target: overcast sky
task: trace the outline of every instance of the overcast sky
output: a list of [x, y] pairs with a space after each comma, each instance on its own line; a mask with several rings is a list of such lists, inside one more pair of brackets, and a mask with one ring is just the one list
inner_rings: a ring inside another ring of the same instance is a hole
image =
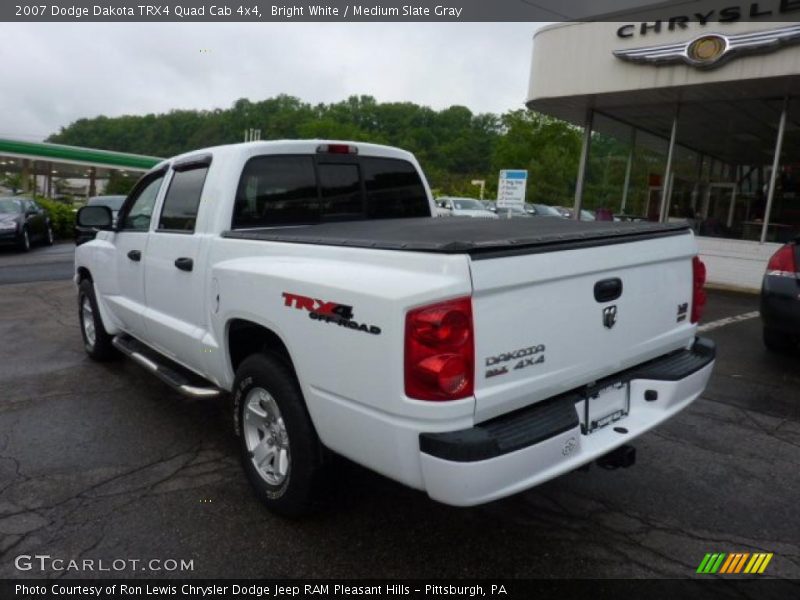
[[539, 23], [470, 23], [240, 24], [170, 23], [158, 24], [88, 23], [0, 23], [2, 78], [0, 101], [0, 136], [39, 141], [79, 118], [168, 111], [173, 108], [226, 109], [238, 98], [261, 100], [284, 92], [312, 103], [337, 101], [354, 94], [373, 95], [380, 101], [410, 101], [439, 109], [458, 103], [478, 112], [499, 112], [523, 107], [527, 87], [533, 34]]

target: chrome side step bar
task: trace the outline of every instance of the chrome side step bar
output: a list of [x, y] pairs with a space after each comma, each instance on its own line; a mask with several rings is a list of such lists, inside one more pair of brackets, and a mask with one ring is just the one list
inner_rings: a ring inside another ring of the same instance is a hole
[[[175, 366], [164, 364], [168, 359], [160, 356], [153, 350], [131, 337], [116, 335], [112, 341], [114, 347], [153, 374], [169, 386], [185, 396], [193, 398], [214, 398], [222, 395], [222, 390], [203, 380], [198, 376], [169, 361]], [[196, 385], [202, 382], [208, 385]]]

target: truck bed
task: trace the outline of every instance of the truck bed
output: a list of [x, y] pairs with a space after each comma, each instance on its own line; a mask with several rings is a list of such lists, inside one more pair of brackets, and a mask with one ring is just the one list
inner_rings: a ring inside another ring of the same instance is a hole
[[468, 254], [476, 259], [614, 244], [686, 233], [690, 229], [686, 223], [674, 223], [577, 221], [552, 217], [541, 217], [493, 220], [451, 217], [447, 218], [419, 218], [331, 222], [310, 225], [225, 231], [222, 235], [227, 238], [270, 241], [274, 242], [355, 247], [389, 250], [452, 254]]

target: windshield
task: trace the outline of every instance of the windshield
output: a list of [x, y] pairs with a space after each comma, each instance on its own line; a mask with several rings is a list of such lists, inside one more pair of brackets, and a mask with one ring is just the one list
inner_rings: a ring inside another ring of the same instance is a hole
[[105, 206], [114, 211], [118, 211], [122, 205], [125, 199], [125, 196], [100, 196], [90, 198], [86, 205], [91, 206]]
[[453, 205], [455, 209], [460, 210], [485, 210], [484, 206], [477, 200], [471, 199], [464, 199], [461, 198], [457, 199], [453, 199]]
[[20, 200], [7, 198], [0, 198], [0, 213], [5, 214], [18, 214], [22, 212], [22, 204]]

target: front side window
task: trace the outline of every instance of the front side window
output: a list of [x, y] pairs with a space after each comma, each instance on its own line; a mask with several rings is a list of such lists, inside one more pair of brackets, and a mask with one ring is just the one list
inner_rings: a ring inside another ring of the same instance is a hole
[[185, 170], [175, 171], [166, 194], [157, 230], [163, 230], [187, 232], [194, 232], [202, 190], [208, 170], [208, 166], [204, 166]]
[[125, 216], [121, 229], [125, 230], [140, 231], [148, 231], [157, 196], [165, 175], [161, 174], [146, 183], [140, 188], [134, 192], [135, 196], [132, 200], [132, 205]]

